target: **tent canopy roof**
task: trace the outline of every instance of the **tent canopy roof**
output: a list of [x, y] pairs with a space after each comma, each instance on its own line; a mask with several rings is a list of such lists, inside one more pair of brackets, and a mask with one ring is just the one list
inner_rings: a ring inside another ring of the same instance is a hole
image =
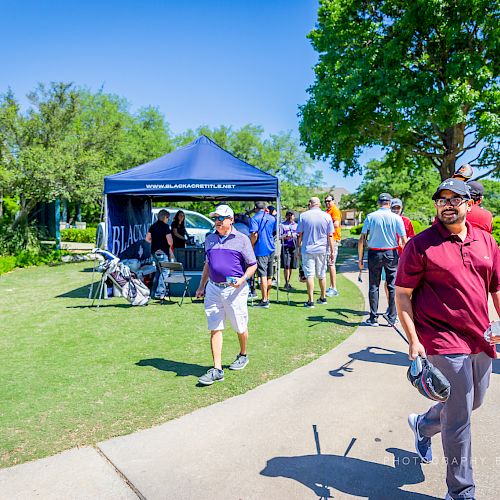
[[279, 198], [279, 185], [277, 177], [267, 173], [239, 159], [219, 146], [205, 135], [181, 148], [142, 165], [104, 178], [104, 194], [144, 195], [167, 200], [191, 200], [195, 199], [216, 200], [255, 200], [259, 199], [270, 200]]

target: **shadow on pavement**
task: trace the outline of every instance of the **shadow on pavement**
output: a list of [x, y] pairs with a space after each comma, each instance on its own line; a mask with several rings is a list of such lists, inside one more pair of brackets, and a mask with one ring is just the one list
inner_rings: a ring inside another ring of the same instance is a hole
[[138, 366], [150, 366], [159, 370], [176, 373], [177, 376], [185, 377], [186, 376], [194, 376], [199, 377], [205, 373], [210, 367], [164, 359], [165, 358], [151, 358], [141, 360], [134, 364]]
[[330, 375], [336, 377], [343, 377], [344, 373], [348, 373], [353, 371], [350, 365], [356, 360], [368, 362], [381, 363], [390, 365], [407, 367], [410, 363], [407, 354], [402, 352], [375, 346], [369, 346], [364, 349], [348, 355], [350, 359], [340, 367], [329, 372]]
[[330, 488], [351, 495], [376, 500], [434, 500], [438, 497], [401, 490], [401, 486], [420, 483], [425, 480], [418, 456], [414, 453], [395, 448], [388, 448], [386, 451], [394, 455], [385, 465], [345, 456], [326, 454], [309, 455], [292, 457], [276, 457], [269, 460], [260, 474], [267, 477], [282, 477], [292, 479], [299, 482], [314, 492], [320, 499], [335, 498], [335, 494], [331, 493]]

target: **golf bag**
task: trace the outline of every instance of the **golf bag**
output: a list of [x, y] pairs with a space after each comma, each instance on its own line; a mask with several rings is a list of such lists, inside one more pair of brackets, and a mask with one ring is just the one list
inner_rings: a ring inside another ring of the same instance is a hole
[[129, 267], [123, 264], [118, 257], [105, 250], [97, 249], [94, 251], [102, 256], [106, 259], [99, 265], [98, 270], [103, 273], [102, 281], [108, 278], [120, 289], [122, 295], [131, 305], [136, 306], [146, 305], [149, 300], [150, 292], [146, 285], [138, 278], [136, 274], [131, 271]]

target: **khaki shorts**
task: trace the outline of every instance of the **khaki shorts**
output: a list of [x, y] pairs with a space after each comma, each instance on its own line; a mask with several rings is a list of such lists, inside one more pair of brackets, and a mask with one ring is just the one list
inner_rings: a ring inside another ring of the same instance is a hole
[[307, 278], [313, 278], [316, 276], [321, 279], [325, 278], [326, 274], [327, 264], [327, 254], [316, 254], [304, 253], [302, 256], [302, 265], [304, 273]]
[[226, 321], [229, 320], [233, 329], [240, 334], [246, 332], [248, 328], [248, 309], [247, 302], [249, 291], [248, 285], [246, 283], [238, 288], [228, 287], [223, 288], [213, 284], [209, 281], [206, 286], [205, 295], [204, 307], [208, 323], [208, 328], [210, 331], [219, 330], [224, 330]]

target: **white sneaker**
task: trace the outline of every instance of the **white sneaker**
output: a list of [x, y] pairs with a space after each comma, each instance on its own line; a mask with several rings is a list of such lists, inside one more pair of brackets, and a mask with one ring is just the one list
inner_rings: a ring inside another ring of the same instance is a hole
[[330, 287], [329, 287], [326, 292], [326, 295], [329, 297], [338, 296], [339, 294], [339, 293], [336, 288]]

